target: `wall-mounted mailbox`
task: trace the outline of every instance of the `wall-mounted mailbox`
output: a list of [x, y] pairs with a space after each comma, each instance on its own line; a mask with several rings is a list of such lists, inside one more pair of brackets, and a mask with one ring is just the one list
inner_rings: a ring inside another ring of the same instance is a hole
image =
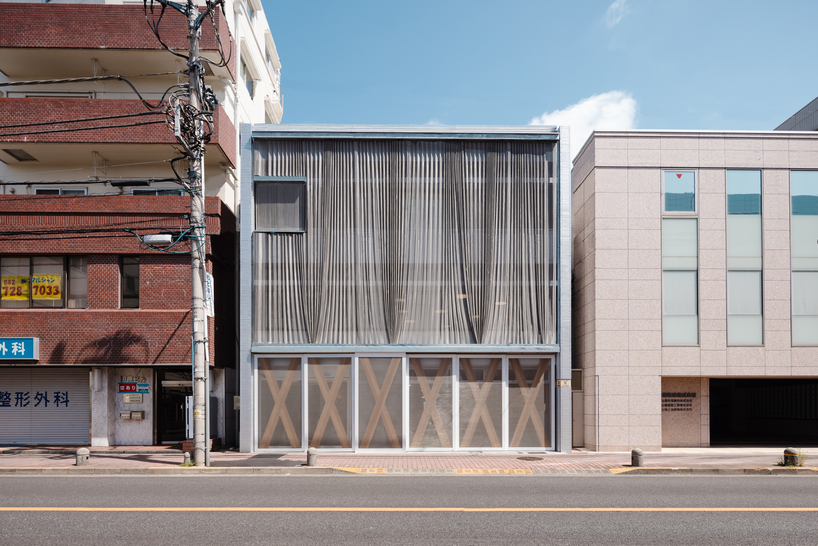
[[131, 411], [130, 414], [130, 419], [133, 420], [144, 420], [145, 416], [145, 412], [143, 411]]
[[119, 416], [121, 420], [130, 420], [131, 418], [131, 412], [120, 412], [120, 414]]

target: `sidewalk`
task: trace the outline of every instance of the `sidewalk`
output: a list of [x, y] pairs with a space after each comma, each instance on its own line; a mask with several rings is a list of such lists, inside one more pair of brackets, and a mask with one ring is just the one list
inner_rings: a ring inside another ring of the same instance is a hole
[[[211, 467], [205, 471], [227, 470], [231, 473], [258, 473], [255, 469], [279, 469], [275, 473], [314, 473], [320, 469], [342, 472], [394, 474], [399, 473], [452, 473], [467, 474], [618, 473], [627, 472], [642, 473], [646, 470], [652, 473], [668, 469], [678, 469], [730, 473], [741, 473], [747, 469], [773, 469], [783, 454], [783, 448], [666, 448], [660, 453], [644, 453], [645, 469], [633, 469], [630, 465], [630, 453], [604, 453], [580, 451], [569, 453], [398, 453], [320, 453], [317, 467], [306, 468], [306, 453], [283, 454], [253, 454], [230, 451], [220, 451], [211, 453]], [[0, 473], [31, 473], [72, 469], [92, 473], [97, 470], [107, 473], [134, 471], [146, 473], [162, 469], [177, 469], [183, 474], [195, 469], [180, 467], [184, 455], [178, 450], [164, 449], [160, 446], [101, 448], [93, 448], [89, 466], [76, 468], [74, 452], [78, 446], [37, 446], [31, 449], [0, 447]], [[807, 466], [818, 465], [818, 448], [807, 448]]]

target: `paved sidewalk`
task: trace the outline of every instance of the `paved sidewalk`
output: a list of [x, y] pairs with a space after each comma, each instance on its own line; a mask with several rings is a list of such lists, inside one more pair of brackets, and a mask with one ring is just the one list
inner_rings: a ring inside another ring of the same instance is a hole
[[[452, 471], [463, 473], [529, 473], [533, 471], [621, 471], [630, 469], [630, 453], [604, 453], [575, 451], [569, 454], [554, 453], [321, 453], [318, 457], [318, 466], [325, 468], [335, 468], [353, 472], [382, 473], [400, 470], [421, 472]], [[783, 452], [783, 448], [666, 448], [660, 453], [645, 453], [645, 466], [649, 468], [732, 469], [771, 468], [780, 460]], [[184, 458], [181, 453], [147, 447], [142, 449], [124, 448], [93, 449], [89, 469], [141, 469], [178, 468]], [[16, 469], [59, 469], [74, 468], [75, 457], [64, 446], [50, 453], [40, 446], [31, 450], [3, 448], [0, 452], [0, 470], [6, 472]], [[306, 453], [277, 454], [251, 454], [232, 451], [212, 452], [211, 461], [213, 467], [241, 469], [262, 468], [299, 468], [306, 463]], [[808, 448], [807, 466], [818, 465], [818, 448]]]

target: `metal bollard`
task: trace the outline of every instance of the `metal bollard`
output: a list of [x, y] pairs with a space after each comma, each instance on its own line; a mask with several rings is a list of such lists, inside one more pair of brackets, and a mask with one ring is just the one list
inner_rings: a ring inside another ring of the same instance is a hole
[[638, 448], [634, 448], [631, 453], [631, 467], [644, 467], [644, 458], [643, 451]]
[[76, 466], [85, 466], [89, 464], [90, 458], [90, 453], [89, 449], [85, 448], [81, 448], [76, 451]]
[[317, 462], [317, 458], [318, 452], [316, 448], [310, 447], [307, 451], [307, 466], [315, 466]]
[[190, 464], [191, 460], [191, 456], [190, 452], [184, 452], [184, 457], [183, 464], [188, 465]]
[[785, 466], [798, 466], [798, 453], [797, 449], [793, 448], [786, 448], [784, 451], [784, 462]]

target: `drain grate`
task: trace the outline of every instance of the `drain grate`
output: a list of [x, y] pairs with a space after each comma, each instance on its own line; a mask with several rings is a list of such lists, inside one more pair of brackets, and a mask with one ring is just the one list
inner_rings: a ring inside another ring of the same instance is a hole
[[544, 459], [542, 457], [524, 456], [520, 457], [516, 458], [519, 460], [526, 461], [540, 461]]

